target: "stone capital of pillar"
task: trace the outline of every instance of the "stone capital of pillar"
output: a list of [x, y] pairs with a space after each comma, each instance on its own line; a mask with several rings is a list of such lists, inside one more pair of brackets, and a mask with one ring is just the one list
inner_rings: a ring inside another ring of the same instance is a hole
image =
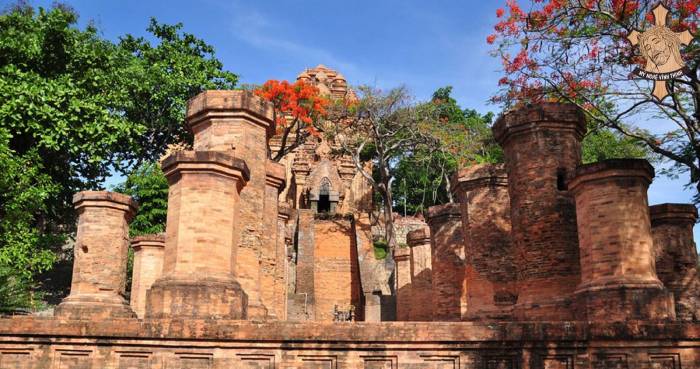
[[139, 251], [146, 248], [156, 248], [156, 249], [165, 247], [165, 234], [149, 234], [147, 235], [142, 235], [131, 238], [131, 246], [134, 251]]
[[571, 104], [557, 103], [542, 103], [535, 105], [530, 105], [507, 112], [498, 118], [492, 129], [496, 140], [500, 145], [504, 145], [511, 137], [518, 135], [543, 129], [552, 130], [572, 131], [581, 138], [586, 133], [586, 122], [584, 113], [575, 105]]
[[432, 206], [433, 207], [428, 208], [427, 215], [427, 222], [431, 228], [432, 227], [438, 224], [444, 223], [450, 220], [461, 220], [461, 210], [459, 204], [455, 203], [448, 203], [448, 204]]
[[223, 152], [213, 151], [182, 151], [169, 155], [161, 164], [162, 170], [170, 182], [184, 173], [191, 173], [214, 174], [237, 179], [241, 189], [250, 179], [250, 172], [245, 162], [241, 160]]
[[199, 94], [188, 101], [187, 106], [186, 120], [188, 125], [192, 129], [198, 125], [216, 119], [223, 119], [240, 118], [262, 127], [266, 130], [268, 139], [274, 135], [275, 131], [275, 124], [272, 104], [248, 91], [240, 90], [208, 90]]
[[645, 159], [611, 159], [603, 161], [589, 164], [581, 165], [576, 169], [575, 177], [570, 182], [568, 186], [569, 190], [576, 193], [584, 184], [601, 181], [621, 178], [636, 179], [648, 186], [654, 177], [654, 168]]
[[406, 238], [408, 246], [412, 247], [424, 245], [430, 243], [430, 232], [429, 228], [425, 227], [425, 228], [416, 229], [411, 231], [407, 233]]
[[118, 193], [105, 191], [84, 191], [74, 194], [73, 199], [74, 208], [79, 212], [84, 208], [89, 207], [106, 207], [124, 211], [126, 215], [127, 221], [131, 220], [135, 214], [138, 208], [137, 202], [132, 198], [130, 196]]
[[286, 221], [290, 219], [291, 214], [292, 210], [290, 206], [285, 204], [279, 206], [278, 213], [278, 219], [284, 221]]
[[266, 185], [276, 188], [280, 193], [286, 185], [286, 167], [282, 164], [274, 162], [268, 161], [266, 164]]
[[697, 221], [698, 215], [697, 208], [692, 204], [685, 204], [665, 203], [656, 205], [650, 206], [650, 215], [652, 223], [662, 222], [679, 223], [689, 223], [693, 224]]
[[497, 186], [507, 187], [508, 183], [507, 175], [503, 164], [484, 164], [480, 165], [475, 165], [460, 169], [452, 178], [453, 185], [452, 190], [453, 195], [458, 195], [479, 188]]
[[393, 257], [396, 262], [403, 261], [410, 261], [410, 248], [406, 247], [398, 247], [394, 249]]

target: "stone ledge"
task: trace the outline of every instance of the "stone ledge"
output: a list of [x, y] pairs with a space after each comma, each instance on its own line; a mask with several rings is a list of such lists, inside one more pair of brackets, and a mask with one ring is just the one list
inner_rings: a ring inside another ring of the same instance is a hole
[[340, 342], [433, 342], [456, 343], [473, 342], [536, 341], [549, 340], [562, 341], [617, 340], [633, 339], [638, 342], [648, 340], [675, 340], [700, 341], [700, 323], [653, 323], [642, 321], [633, 321], [613, 323], [571, 321], [567, 322], [493, 322], [416, 322], [346, 323], [318, 322], [312, 323], [268, 322], [260, 323], [227, 320], [127, 319], [107, 319], [99, 321], [76, 321], [23, 316], [0, 320], [0, 336], [109, 338], [114, 339], [197, 340], [255, 341], [266, 342], [274, 341]]
[[[163, 172], [167, 174], [172, 171], [177, 170], [177, 166], [181, 164], [192, 164], [196, 165], [200, 164], [205, 165], [200, 168], [192, 166], [191, 170], [202, 170], [209, 169], [226, 174], [232, 174], [229, 172], [240, 172], [242, 179], [247, 183], [250, 179], [250, 171], [244, 160], [232, 156], [223, 152], [217, 151], [180, 151], [170, 155], [162, 161], [161, 165]], [[210, 169], [207, 165], [211, 165]]]
[[280, 191], [282, 191], [286, 185], [286, 167], [282, 164], [270, 161], [266, 162], [266, 184], [272, 186], [276, 188]]
[[411, 247], [422, 245], [430, 242], [430, 230], [427, 226], [422, 228], [413, 230], [407, 233], [406, 238], [408, 246]]
[[696, 207], [692, 204], [663, 203], [665, 204], [652, 205], [649, 209], [652, 222], [661, 221], [673, 221], [680, 222], [685, 221], [695, 223], [698, 217], [698, 212]]
[[639, 178], [646, 182], [647, 185], [650, 184], [655, 175], [653, 167], [645, 159], [610, 159], [604, 161], [588, 164], [578, 166], [575, 173], [575, 177], [568, 183], [568, 188], [573, 191], [584, 183], [613, 178]]
[[455, 195], [461, 192], [466, 192], [478, 188], [493, 186], [508, 186], [508, 177], [503, 164], [481, 164], [460, 169], [452, 178], [453, 187], [452, 192]]
[[444, 222], [450, 219], [461, 219], [461, 210], [459, 204], [455, 203], [447, 203], [449, 204], [438, 205], [429, 207], [427, 213], [427, 223], [432, 226], [431, 222], [432, 223], [437, 222]]
[[111, 207], [117, 209], [126, 211], [129, 214], [135, 214], [138, 208], [138, 203], [130, 196], [120, 193], [105, 191], [81, 191], [73, 195], [73, 203], [76, 210], [82, 207], [88, 206], [101, 207]]

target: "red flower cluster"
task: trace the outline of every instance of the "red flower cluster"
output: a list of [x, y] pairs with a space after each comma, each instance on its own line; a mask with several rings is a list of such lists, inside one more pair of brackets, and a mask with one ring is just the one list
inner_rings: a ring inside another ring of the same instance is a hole
[[303, 123], [308, 131], [313, 135], [317, 135], [318, 133], [311, 124], [314, 120], [325, 116], [329, 101], [326, 97], [320, 95], [318, 88], [302, 80], [297, 81], [293, 84], [287, 81], [268, 80], [259, 88], [254, 91], [255, 94], [272, 103], [276, 112], [276, 121], [278, 128], [283, 129], [289, 125], [299, 122]]

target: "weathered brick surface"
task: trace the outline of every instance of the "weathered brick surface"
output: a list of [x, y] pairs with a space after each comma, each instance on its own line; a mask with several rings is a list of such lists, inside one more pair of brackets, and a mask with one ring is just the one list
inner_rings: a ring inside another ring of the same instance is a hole
[[248, 296], [249, 300], [249, 318], [254, 319], [263, 319], [267, 317], [267, 310], [263, 303], [261, 293], [261, 257], [265, 233], [273, 230], [266, 230], [263, 220], [266, 216], [274, 218], [276, 213], [266, 213], [260, 210], [264, 207], [266, 186], [267, 142], [275, 131], [275, 125], [272, 119], [272, 109], [271, 105], [248, 91], [206, 91], [191, 99], [188, 103], [187, 122], [194, 133], [194, 151], [234, 151], [236, 157], [245, 161], [250, 171], [250, 179], [240, 195], [240, 230], [238, 234], [236, 265], [234, 271], [238, 281]]
[[579, 308], [585, 311], [585, 317], [589, 320], [666, 319], [674, 318], [672, 297], [663, 286], [656, 273], [647, 196], [647, 190], [655, 171], [647, 161], [632, 159], [616, 159], [580, 166], [569, 186], [576, 199], [581, 265], [581, 283], [576, 292], [582, 300]]
[[335, 308], [339, 310], [346, 311], [352, 307], [358, 311], [360, 307], [360, 285], [356, 253], [351, 221], [343, 219], [327, 220], [316, 219], [314, 223], [314, 264], [313, 269], [315, 305], [315, 321], [333, 321]]
[[57, 317], [73, 319], [102, 319], [112, 317], [129, 317], [136, 316], [124, 298], [126, 281], [126, 261], [128, 253], [128, 226], [137, 208], [135, 201], [128, 196], [122, 194], [102, 191], [84, 191], [76, 194], [72, 199], [79, 217], [76, 240], [74, 248], [74, 264], [70, 295], [57, 307], [55, 313]]
[[617, 324], [573, 322], [551, 323], [429, 323], [405, 322], [341, 324], [333, 323], [272, 323], [256, 324], [238, 321], [176, 320], [118, 320], [65, 322], [51, 319], [18, 318], [0, 320], [0, 365], [4, 368], [60, 369], [71, 368], [160, 369], [299, 368], [359, 369], [364, 368], [419, 369], [425, 368], [476, 369], [692, 369], [700, 367], [700, 325], [691, 323], [663, 325], [635, 322]]
[[396, 307], [397, 321], [410, 321], [410, 311], [413, 300], [412, 296], [413, 292], [412, 288], [411, 261], [411, 251], [409, 247], [401, 247], [395, 249], [393, 255], [396, 266], [395, 270], [397, 305]]
[[464, 245], [463, 230], [459, 205], [451, 203], [428, 208], [427, 218], [431, 236], [432, 252], [431, 262], [432, 268], [433, 303], [433, 318], [437, 321], [451, 321], [460, 320], [466, 312], [467, 303], [464, 255]]
[[695, 243], [693, 237], [693, 227], [697, 219], [697, 208], [692, 204], [661, 204], [650, 207], [650, 213], [657, 274], [659, 278], [668, 289], [674, 294], [676, 315], [677, 319], [684, 320], [700, 320], [700, 280], [697, 269], [698, 257]]
[[459, 171], [452, 182], [454, 196], [460, 203], [465, 239], [467, 303], [467, 313], [464, 319], [511, 319], [512, 307], [517, 299], [515, 250], [511, 238], [510, 203], [508, 195], [508, 179], [503, 165], [475, 165]]
[[290, 276], [289, 265], [290, 264], [288, 248], [292, 245], [291, 231], [288, 230], [291, 217], [291, 210], [287, 205], [279, 207], [278, 211], [276, 241], [276, 261], [274, 275], [274, 301], [273, 305], [277, 309], [275, 312], [280, 320], [287, 320], [287, 305], [289, 280]]
[[260, 269], [260, 286], [262, 301], [267, 308], [271, 318], [279, 319], [285, 315], [284, 303], [280, 304], [282, 300], [276, 295], [281, 292], [277, 285], [280, 281], [277, 278], [279, 260], [283, 260], [278, 253], [280, 251], [278, 247], [278, 226], [279, 209], [278, 198], [279, 194], [285, 185], [285, 169], [283, 165], [268, 161], [266, 171], [266, 181], [264, 207], [263, 212], [265, 215], [263, 218], [262, 251], [260, 255], [261, 268]]
[[567, 320], [572, 319], [571, 296], [580, 280], [579, 251], [574, 200], [572, 194], [566, 189], [565, 184], [581, 161], [581, 141], [586, 129], [584, 114], [573, 105], [545, 103], [537, 106], [529, 106], [507, 113], [498, 119], [493, 128], [495, 138], [504, 149], [508, 179], [511, 211], [512, 237], [517, 256], [518, 302], [514, 309], [515, 319], [551, 319]]
[[410, 251], [411, 285], [411, 295], [410, 310], [408, 320], [413, 321], [431, 321], [433, 318], [433, 312], [434, 306], [428, 302], [433, 302], [432, 257], [432, 251], [430, 231], [428, 226], [408, 232], [406, 238]]
[[139, 318], [145, 317], [146, 297], [146, 292], [162, 274], [165, 242], [165, 237], [162, 233], [149, 235], [137, 236], [131, 240], [131, 246], [134, 252], [130, 305]]
[[165, 253], [162, 277], [158, 279], [147, 293], [146, 317], [165, 317], [198, 318], [213, 317], [237, 319], [246, 318], [247, 297], [234, 278], [233, 270], [236, 260], [234, 241], [238, 228], [238, 215], [239, 193], [249, 179], [248, 169], [245, 162], [226, 153], [214, 151], [184, 151], [173, 154], [162, 162], [162, 167], [170, 186], [169, 190]]
[[298, 212], [298, 235], [295, 291], [290, 291], [291, 295], [288, 304], [288, 319], [296, 321], [305, 320], [314, 320], [315, 308], [315, 280], [314, 276], [315, 250], [315, 242], [314, 211], [307, 209], [300, 209]]

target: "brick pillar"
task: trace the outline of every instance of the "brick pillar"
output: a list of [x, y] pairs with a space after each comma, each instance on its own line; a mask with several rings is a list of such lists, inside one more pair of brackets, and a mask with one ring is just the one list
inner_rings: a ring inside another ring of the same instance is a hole
[[458, 204], [451, 203], [428, 208], [427, 222], [430, 228], [432, 251], [431, 263], [432, 267], [433, 307], [433, 320], [438, 321], [459, 321], [466, 310], [465, 278], [464, 255], [464, 242], [460, 208]]
[[315, 282], [314, 277], [315, 255], [315, 228], [314, 211], [307, 209], [298, 209], [298, 247], [296, 273], [296, 289], [295, 293], [297, 297], [295, 304], [294, 310], [301, 312], [299, 315], [303, 320], [315, 320]]
[[396, 311], [397, 321], [406, 321], [410, 320], [410, 311], [412, 302], [411, 264], [410, 255], [410, 248], [406, 247], [395, 248], [394, 253], [396, 284]]
[[169, 190], [165, 253], [162, 277], [158, 279], [147, 293], [146, 318], [174, 318], [197, 319], [209, 318], [232, 319], [245, 319], [247, 314], [247, 297], [234, 277], [233, 270], [236, 260], [234, 241], [238, 226], [239, 193], [248, 179], [248, 169], [245, 162], [226, 153], [211, 151], [184, 151], [173, 154], [164, 160], [161, 165], [170, 186]]
[[289, 275], [287, 246], [292, 240], [288, 236], [287, 227], [291, 214], [291, 208], [285, 205], [281, 205], [278, 210], [277, 227], [278, 225], [276, 251], [275, 288], [275, 305], [283, 309], [278, 314], [277, 319], [287, 321], [287, 297], [288, 293]]
[[98, 191], [83, 191], [74, 195], [73, 203], [79, 216], [74, 254], [74, 262], [70, 295], [64, 299], [54, 312], [57, 317], [69, 319], [86, 319], [97, 320], [111, 318], [131, 318], [136, 316], [125, 299], [126, 271], [129, 242], [128, 237], [128, 224], [133, 217], [138, 206], [131, 197], [117, 193]]
[[432, 252], [430, 230], [426, 227], [411, 231], [406, 235], [408, 245], [411, 251], [410, 255], [411, 275], [411, 284], [412, 298], [410, 307], [409, 320], [414, 321], [429, 321], [433, 320], [433, 306], [429, 302], [433, 301], [432, 268]]
[[509, 112], [500, 117], [493, 127], [494, 136], [504, 150], [511, 208], [512, 237], [517, 258], [518, 301], [514, 309], [515, 319], [542, 320], [573, 320], [572, 295], [580, 279], [580, 270], [575, 208], [573, 196], [566, 188], [566, 183], [581, 160], [581, 141], [586, 128], [584, 115], [575, 105], [546, 103]]
[[295, 204], [294, 208], [301, 209], [306, 207], [304, 201], [307, 199], [304, 199], [304, 189], [306, 185], [306, 180], [310, 172], [309, 167], [307, 163], [297, 163], [292, 169], [294, 182], [295, 186]]
[[277, 290], [275, 287], [277, 283], [276, 279], [277, 267], [280, 257], [278, 254], [278, 226], [279, 208], [278, 204], [279, 195], [285, 186], [285, 167], [278, 163], [268, 162], [266, 172], [266, 181], [264, 207], [263, 226], [264, 231], [261, 258], [261, 265], [260, 288], [263, 305], [267, 307], [269, 313], [271, 318], [280, 319], [285, 315], [283, 305], [280, 305], [276, 295]]
[[647, 190], [655, 171], [647, 161], [635, 159], [618, 159], [580, 166], [569, 186], [576, 199], [581, 265], [581, 283], [576, 292], [580, 300], [579, 307], [585, 309], [587, 320], [621, 321], [631, 319], [664, 319], [673, 317], [673, 299], [657, 277], [655, 265], [647, 196]]
[[661, 204], [650, 207], [651, 222], [657, 273], [660, 280], [674, 295], [676, 316], [678, 320], [700, 320], [700, 281], [697, 268], [698, 260], [697, 251], [693, 236], [693, 228], [698, 216], [696, 207], [692, 204]]
[[248, 296], [249, 301], [248, 316], [252, 319], [266, 318], [267, 310], [262, 302], [260, 286], [260, 271], [263, 236], [265, 232], [263, 221], [264, 213], [262, 209], [264, 203], [266, 187], [266, 164], [268, 156], [267, 142], [274, 133], [273, 110], [270, 104], [246, 91], [205, 91], [188, 101], [187, 121], [195, 135], [194, 150], [225, 151], [235, 150], [235, 157], [244, 160], [250, 171], [250, 180], [240, 194], [240, 236], [237, 242], [237, 262], [234, 272], [238, 281]]
[[134, 256], [132, 276], [131, 298], [130, 305], [138, 317], [142, 319], [145, 315], [146, 303], [146, 292], [162, 274], [165, 242], [165, 236], [162, 234], [150, 234], [136, 237], [132, 239], [131, 244], [134, 251]]
[[465, 239], [467, 302], [468, 309], [465, 319], [509, 319], [512, 314], [512, 309], [517, 300], [515, 252], [511, 238], [510, 201], [508, 195], [508, 179], [504, 165], [474, 165], [460, 170], [453, 180], [453, 195], [460, 203]]

